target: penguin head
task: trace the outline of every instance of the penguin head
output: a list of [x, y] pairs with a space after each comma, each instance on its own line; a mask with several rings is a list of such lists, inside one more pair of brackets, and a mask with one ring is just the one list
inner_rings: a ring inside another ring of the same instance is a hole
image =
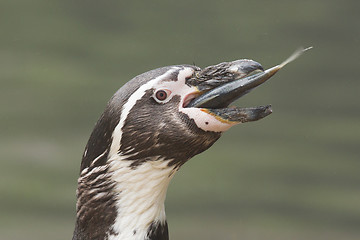
[[[270, 107], [245, 108], [227, 107], [230, 103], [251, 90], [254, 86], [248, 87], [249, 78], [263, 72], [262, 66], [257, 62], [250, 60], [238, 60], [233, 62], [227, 62], [201, 69], [195, 66], [187, 65], [170, 66], [152, 70], [135, 77], [118, 90], [110, 100], [103, 114], [98, 122], [90, 139], [84, 155], [82, 168], [86, 167], [92, 159], [105, 151], [104, 159], [97, 162], [102, 162], [112, 155], [120, 155], [132, 162], [131, 166], [135, 167], [146, 161], [156, 159], [167, 160], [169, 165], [179, 166], [195, 155], [207, 149], [220, 137], [222, 132], [239, 123], [256, 120], [266, 116], [271, 113]], [[237, 83], [242, 79], [244, 83]], [[238, 86], [233, 86], [235, 82]]]

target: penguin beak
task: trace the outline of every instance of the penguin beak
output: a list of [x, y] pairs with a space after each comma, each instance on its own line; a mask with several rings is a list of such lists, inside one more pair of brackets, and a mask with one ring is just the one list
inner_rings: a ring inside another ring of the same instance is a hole
[[255, 121], [265, 117], [272, 113], [271, 105], [248, 108], [227, 107], [233, 102], [268, 80], [288, 63], [295, 59], [308, 49], [300, 49], [282, 63], [266, 70], [257, 62], [250, 60], [239, 60], [220, 64], [208, 67], [201, 71], [195, 73], [192, 79], [188, 79], [188, 84], [196, 87], [200, 93], [186, 105], [186, 107], [201, 108], [201, 110], [216, 117], [219, 121], [233, 123]]
[[[202, 108], [200, 109], [214, 116], [219, 120], [223, 122], [241, 122], [256, 121], [272, 113], [270, 105], [251, 108], [227, 107], [233, 102], [253, 89], [266, 81], [277, 72], [281, 68], [272, 68], [264, 71], [262, 66], [257, 62], [249, 60], [239, 60], [229, 63], [225, 63], [220, 66], [211, 66], [198, 73], [196, 79], [191, 80], [192, 84], [196, 84], [197, 89], [200, 91], [200, 95], [193, 99], [186, 107]], [[219, 73], [215, 76], [210, 76], [209, 71], [211, 70], [212, 74]]]

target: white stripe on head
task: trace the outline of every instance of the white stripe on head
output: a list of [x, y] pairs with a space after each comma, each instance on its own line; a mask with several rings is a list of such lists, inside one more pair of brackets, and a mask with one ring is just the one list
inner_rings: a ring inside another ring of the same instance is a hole
[[147, 90], [152, 88], [155, 84], [169, 76], [180, 68], [176, 67], [173, 67], [167, 71], [163, 74], [149, 81], [145, 84], [141, 86], [132, 94], [124, 105], [123, 105], [121, 113], [119, 122], [115, 128], [112, 135], [112, 141], [109, 154], [109, 158], [117, 154], [120, 148], [122, 135], [122, 129], [129, 113], [134, 106], [135, 106], [136, 102], [144, 96]]

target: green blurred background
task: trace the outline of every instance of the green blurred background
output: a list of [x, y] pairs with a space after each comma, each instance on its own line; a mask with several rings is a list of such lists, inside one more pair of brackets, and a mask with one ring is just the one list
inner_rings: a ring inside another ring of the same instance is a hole
[[211, 149], [188, 162], [171, 182], [166, 203], [171, 239], [265, 239], [269, 240], [296, 239], [360, 239], [360, 108], [359, 97], [360, 83], [358, 75], [360, 63], [360, 2], [356, 0], [251, 1], [247, 0], [219, 1], [139, 1], [1, 0], [0, 5], [0, 126], [0, 240], [71, 239], [75, 218], [75, 190], [82, 152], [94, 125], [112, 94], [129, 79], [145, 71], [166, 65], [194, 63], [200, 67], [241, 58], [250, 58], [260, 62], [267, 68], [279, 63], [300, 46], [314, 46], [314, 48], [279, 72], [270, 82], [238, 101], [239, 106], [253, 106], [271, 103], [275, 113], [260, 121], [231, 128]]

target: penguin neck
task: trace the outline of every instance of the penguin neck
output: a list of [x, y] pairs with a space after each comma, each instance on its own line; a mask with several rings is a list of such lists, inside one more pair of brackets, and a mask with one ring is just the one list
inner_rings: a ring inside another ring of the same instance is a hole
[[117, 155], [116, 157], [109, 159], [110, 167], [110, 178], [115, 182], [113, 190], [115, 198], [116, 214], [113, 224], [111, 228], [112, 232], [108, 237], [109, 240], [128, 239], [139, 240], [150, 239], [148, 240], [163, 239], [168, 239], [168, 233], [164, 203], [169, 183], [176, 171], [173, 167], [168, 167], [168, 162], [157, 159], [147, 160], [136, 166], [132, 166], [131, 161], [122, 159]]
[[[134, 161], [127, 159], [120, 154], [116, 154], [108, 158], [106, 165], [91, 165], [83, 169], [78, 180], [77, 201], [77, 217], [73, 240], [97, 239], [120, 240], [126, 239], [131, 240], [164, 240], [168, 239], [168, 231], [165, 213], [164, 203], [168, 186], [178, 167], [173, 165], [169, 167], [169, 161], [157, 158], [149, 158], [143, 159], [134, 164]], [[107, 157], [105, 152], [99, 156]], [[92, 164], [100, 162], [96, 159]]]

